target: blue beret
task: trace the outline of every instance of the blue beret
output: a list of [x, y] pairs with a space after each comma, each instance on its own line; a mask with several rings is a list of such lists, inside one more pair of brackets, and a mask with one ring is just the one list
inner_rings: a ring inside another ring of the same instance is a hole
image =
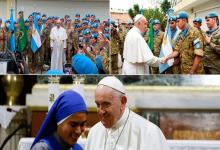
[[84, 22], [83, 20], [83, 24], [84, 24], [88, 25], [89, 23], [89, 22], [85, 20]]
[[177, 19], [188, 19], [189, 16], [187, 12], [185, 11], [180, 11], [177, 15]]
[[209, 13], [205, 18], [205, 19], [210, 18], [218, 17], [217, 13], [213, 12]]
[[96, 22], [100, 22], [100, 19], [98, 18], [95, 19]]
[[75, 21], [76, 22], [80, 22], [80, 19], [76, 18]]
[[92, 16], [95, 17], [95, 15], [93, 14], [91, 14], [91, 18]]
[[83, 29], [83, 35], [89, 34], [90, 32], [90, 30], [89, 29], [85, 29], [84, 31]]
[[176, 21], [177, 19], [177, 17], [175, 16], [170, 16], [169, 19], [169, 21]]
[[93, 38], [97, 39], [98, 38], [98, 34], [96, 33], [92, 33], [91, 38]]
[[98, 24], [96, 23], [95, 23], [90, 26], [93, 28], [98, 28]]
[[114, 20], [110, 20], [111, 25], [112, 24], [115, 24], [115, 21]]
[[75, 16], [80, 16], [80, 14], [78, 13], [76, 13]]
[[27, 19], [26, 18], [25, 23], [30, 21], [28, 20], [30, 19]]
[[90, 14], [86, 14], [86, 17], [90, 17]]
[[81, 27], [81, 24], [75, 24], [75, 28], [77, 28]]
[[202, 19], [200, 18], [195, 18], [193, 21], [193, 23], [196, 22], [202, 23]]
[[153, 25], [158, 24], [160, 24], [160, 21], [157, 19], [156, 18], [153, 22]]
[[77, 54], [73, 56], [72, 59], [72, 66], [77, 73], [80, 74], [98, 74], [98, 70], [96, 66], [92, 60], [90, 58], [83, 54]]
[[69, 18], [68, 17], [66, 21], [71, 22], [71, 19]]

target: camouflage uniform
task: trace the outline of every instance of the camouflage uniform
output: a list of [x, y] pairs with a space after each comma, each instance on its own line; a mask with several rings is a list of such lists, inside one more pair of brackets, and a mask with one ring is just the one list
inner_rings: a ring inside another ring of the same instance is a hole
[[0, 27], [0, 51], [8, 50], [7, 49], [7, 34], [5, 30], [5, 29]]
[[74, 52], [73, 51], [74, 55], [79, 48], [79, 35], [78, 31], [74, 30], [72, 37], [73, 35], [73, 46], [72, 44]]
[[109, 58], [108, 51], [106, 49], [102, 49], [100, 52], [100, 53], [102, 60], [102, 65], [104, 70], [106, 74], [109, 74]]
[[[164, 32], [160, 31], [154, 36], [154, 51], [153, 52], [154, 56], [155, 56], [159, 57], [160, 53], [161, 46], [163, 41]], [[157, 67], [152, 67], [152, 74], [159, 74], [159, 68]]]
[[50, 26], [46, 26], [45, 28], [45, 32], [44, 30], [46, 36], [45, 45], [46, 45], [45, 58], [45, 62], [48, 64], [50, 64], [51, 56], [50, 41], [50, 34], [51, 28], [48, 27]]
[[[185, 38], [183, 37], [182, 32], [180, 33], [176, 42], [173, 49], [179, 53], [180, 60], [180, 64], [181, 74], [189, 74], [194, 62], [194, 59], [196, 55], [202, 57], [203, 57], [203, 50], [202, 37], [198, 30], [198, 29], [189, 26]], [[204, 73], [204, 69], [203, 64], [204, 63], [200, 62], [197, 69], [194, 73], [195, 74], [202, 74]]]
[[[179, 56], [177, 57], [175, 57], [174, 60], [173, 66], [172, 66], [165, 71], [165, 74], [180, 74], [180, 60]], [[174, 41], [175, 34], [177, 34], [176, 31], [177, 33], [177, 29], [173, 30], [174, 31], [171, 30], [172, 33], [173, 31], [173, 38], [171, 35], [171, 41], [172, 47], [175, 45], [176, 41]]]
[[116, 29], [112, 29], [111, 32], [111, 73], [114, 74], [118, 74], [118, 53], [120, 53], [120, 51], [122, 48], [122, 43], [119, 35]]
[[28, 59], [27, 63], [28, 65], [29, 70], [32, 74], [33, 70], [33, 64], [34, 58], [33, 53], [31, 47], [31, 43], [32, 31], [32, 27], [30, 27], [27, 31], [27, 40], [28, 38], [26, 49], [25, 51], [27, 56], [26, 56]]
[[211, 35], [211, 40], [210, 44], [205, 44], [204, 60], [204, 64], [205, 68], [207, 74], [220, 74], [220, 30], [218, 27], [218, 29], [209, 35], [210, 37]]
[[74, 38], [73, 40], [73, 34], [74, 32], [72, 27], [68, 27], [70, 28], [66, 28], [67, 34], [67, 38], [68, 36], [67, 41], [67, 50], [66, 55], [67, 63], [71, 63], [71, 56], [73, 49], [73, 42]]

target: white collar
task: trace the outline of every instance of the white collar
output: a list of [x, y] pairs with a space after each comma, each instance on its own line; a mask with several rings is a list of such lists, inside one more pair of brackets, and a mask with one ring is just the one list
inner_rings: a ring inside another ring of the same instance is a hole
[[139, 29], [135, 26], [133, 27], [140, 35], [141, 33], [140, 29]]
[[126, 123], [127, 118], [129, 114], [129, 108], [126, 107], [124, 112], [120, 119], [117, 121], [115, 125], [114, 124], [112, 128], [110, 128], [110, 130], [114, 130], [118, 129], [123, 125]]

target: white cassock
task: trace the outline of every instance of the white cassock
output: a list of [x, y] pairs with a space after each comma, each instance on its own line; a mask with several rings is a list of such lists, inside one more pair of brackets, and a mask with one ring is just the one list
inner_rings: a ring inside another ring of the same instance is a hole
[[57, 28], [57, 26], [56, 26], [52, 28], [50, 35], [50, 46], [54, 48], [53, 49], [51, 56], [51, 70], [59, 70], [63, 71], [63, 66], [65, 61], [64, 58], [64, 48], [68, 47], [66, 45], [67, 35], [66, 31], [63, 27]]
[[91, 128], [88, 135], [87, 142], [85, 148], [85, 150], [170, 150], [170, 149], [163, 134], [159, 128], [155, 125], [142, 117], [136, 114], [127, 108], [126, 108], [125, 112], [119, 120], [114, 127], [110, 128], [111, 129], [106, 129], [101, 122], [98, 123]]
[[122, 69], [122, 74], [128, 75], [141, 74], [149, 74], [149, 65], [154, 67], [158, 67], [161, 60], [161, 58], [155, 57], [151, 51], [149, 47], [141, 34], [140, 30], [135, 26], [127, 33], [125, 40], [124, 45], [123, 55], [124, 61]]

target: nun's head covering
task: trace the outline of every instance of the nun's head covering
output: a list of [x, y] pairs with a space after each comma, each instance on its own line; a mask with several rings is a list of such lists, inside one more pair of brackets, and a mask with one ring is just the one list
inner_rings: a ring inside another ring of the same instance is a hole
[[75, 54], [72, 58], [72, 66], [76, 72], [76, 73], [81, 74], [98, 74], [98, 70], [97, 68], [95, 63], [94, 65], [94, 63], [90, 58], [85, 55], [81, 54]]
[[111, 88], [124, 94], [125, 94], [125, 89], [122, 83], [119, 79], [114, 76], [108, 76], [106, 77], [105, 77], [101, 80], [100, 81], [98, 84], [98, 86], [101, 85], [103, 85]]
[[42, 139], [46, 137], [47, 137], [57, 131], [57, 124], [64, 121], [64, 119], [67, 119], [69, 115], [70, 116], [76, 113], [81, 112], [87, 112], [86, 104], [85, 104], [84, 100], [81, 95], [74, 91], [70, 90], [63, 92], [56, 100], [52, 106], [45, 119], [42, 124], [40, 129], [32, 145], [32, 147]]

